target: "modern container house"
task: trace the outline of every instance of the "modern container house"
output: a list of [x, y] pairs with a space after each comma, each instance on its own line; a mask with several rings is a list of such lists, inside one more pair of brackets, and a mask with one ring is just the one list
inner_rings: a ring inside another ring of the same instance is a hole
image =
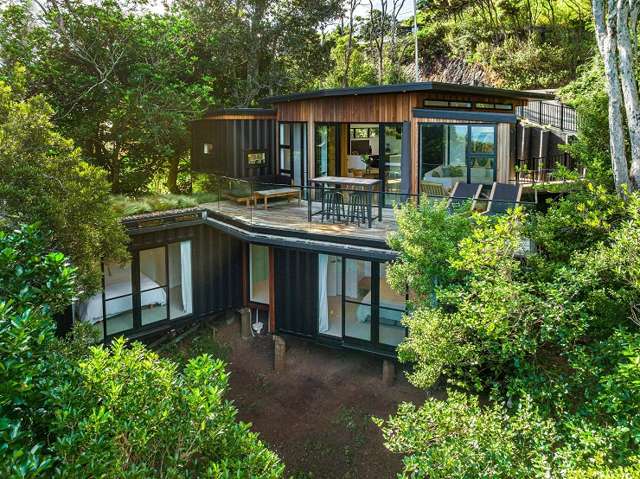
[[[493, 182], [510, 183], [515, 177], [515, 108], [525, 106], [530, 99], [545, 100], [545, 94], [439, 83], [406, 84], [320, 91], [266, 98], [262, 109], [215, 110], [192, 124], [192, 171], [217, 175], [219, 201], [192, 210], [127, 219], [131, 238], [132, 260], [128, 266], [104, 265], [104, 291], [77, 308], [77, 316], [96, 325], [107, 340], [117, 334], [142, 335], [230, 309], [251, 308], [253, 321], [260, 322], [267, 333], [298, 335], [326, 345], [364, 350], [386, 357], [394, 356], [396, 346], [407, 333], [400, 321], [406, 308], [407, 294], [394, 292], [386, 282], [387, 266], [397, 255], [387, 247], [386, 236], [397, 228], [390, 205], [410, 199], [435, 186], [447, 193], [456, 182], [482, 183], [489, 191]], [[315, 186], [319, 178], [328, 176], [350, 182], [358, 178], [375, 185], [376, 219], [370, 227], [359, 222], [330, 221], [323, 216], [324, 198]], [[256, 192], [267, 196], [279, 188], [293, 189], [295, 202], [281, 196], [268, 205], [254, 202]]]

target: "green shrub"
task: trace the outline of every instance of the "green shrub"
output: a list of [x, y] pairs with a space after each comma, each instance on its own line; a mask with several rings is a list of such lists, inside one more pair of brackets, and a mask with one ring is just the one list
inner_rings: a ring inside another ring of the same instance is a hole
[[61, 340], [55, 337], [55, 325], [49, 313], [70, 302], [75, 291], [75, 271], [64, 256], [46, 249], [46, 243], [35, 227], [24, 227], [18, 231], [0, 234], [0, 416], [0, 477], [13, 478], [55, 477], [147, 478], [226, 477], [280, 478], [284, 468], [276, 455], [267, 449], [247, 425], [236, 420], [236, 409], [223, 397], [229, 382], [223, 363], [203, 354], [191, 360], [180, 373], [175, 364], [146, 349], [139, 343], [127, 344], [120, 338], [109, 348], [89, 347], [93, 339], [90, 325], [77, 325], [70, 337]]

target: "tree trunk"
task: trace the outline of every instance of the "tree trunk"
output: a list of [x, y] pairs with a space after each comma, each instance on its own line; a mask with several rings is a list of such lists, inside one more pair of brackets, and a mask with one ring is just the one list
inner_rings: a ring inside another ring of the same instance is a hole
[[175, 194], [179, 193], [177, 185], [177, 181], [179, 168], [179, 157], [172, 157], [169, 162], [169, 168], [167, 180], [167, 187], [171, 193]]
[[631, 37], [630, 30], [635, 32], [635, 25], [629, 23], [633, 21], [630, 14], [630, 0], [618, 0], [617, 13], [617, 21], [618, 29], [617, 42], [619, 58], [620, 76], [625, 108], [631, 148], [631, 161], [630, 174], [631, 184], [634, 189], [640, 188], [640, 104], [634, 72], [634, 58], [635, 54]]
[[624, 135], [622, 113], [622, 98], [617, 67], [617, 54], [615, 16], [616, 0], [608, 0], [608, 14], [605, 24], [604, 0], [592, 0], [593, 13], [595, 22], [595, 28], [597, 43], [604, 62], [606, 89], [609, 98], [608, 107], [610, 142], [610, 150], [615, 186], [619, 194], [624, 194], [624, 187], [629, 188], [629, 179], [626, 156], [624, 146]]

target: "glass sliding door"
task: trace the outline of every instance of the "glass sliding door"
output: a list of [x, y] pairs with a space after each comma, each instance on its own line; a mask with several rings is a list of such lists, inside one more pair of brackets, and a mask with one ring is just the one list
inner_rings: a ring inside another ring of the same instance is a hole
[[496, 125], [472, 125], [423, 123], [420, 127], [420, 175], [421, 191], [425, 191], [431, 185], [442, 186], [447, 192], [458, 182], [468, 182], [490, 184], [494, 181], [496, 152], [495, 145]]
[[269, 248], [266, 246], [251, 244], [249, 251], [250, 255], [249, 262], [249, 277], [250, 291], [249, 300], [254, 303], [269, 304]]
[[372, 307], [372, 263], [368, 261], [345, 258], [344, 263], [344, 313], [345, 317], [344, 334], [347, 337], [354, 338], [367, 341], [371, 341]]
[[166, 247], [161, 247], [139, 251], [140, 263], [139, 273], [140, 285], [140, 294], [141, 322], [142, 326], [164, 320], [168, 319], [167, 310], [167, 280]]
[[400, 203], [402, 199], [399, 193], [401, 192], [401, 169], [402, 147], [402, 124], [398, 125], [387, 125], [381, 126], [382, 134], [381, 136], [383, 145], [382, 154], [382, 160], [381, 179], [383, 183], [384, 199], [384, 206], [391, 206], [395, 203]]
[[121, 265], [114, 263], [106, 263], [104, 267], [104, 277], [105, 291], [104, 298], [105, 306], [106, 334], [109, 335], [132, 329], [134, 326], [133, 303], [132, 285], [131, 262]]
[[292, 172], [292, 140], [291, 136], [292, 130], [292, 125], [289, 123], [279, 123], [279, 170], [281, 175], [291, 176]]
[[387, 345], [396, 346], [404, 339], [406, 330], [401, 323], [402, 315], [404, 314], [406, 306], [406, 294], [400, 294], [391, 289], [386, 279], [387, 263], [380, 263], [379, 286], [380, 295], [379, 300], [379, 343]]
[[296, 186], [302, 186], [306, 185], [307, 143], [307, 123], [291, 123], [292, 135], [292, 145], [293, 167], [293, 184]]
[[279, 170], [280, 174], [291, 178], [293, 186], [302, 186], [306, 184], [307, 142], [307, 124], [300, 122], [293, 123], [281, 122], [279, 125]]
[[317, 124], [315, 127], [315, 176], [339, 176], [339, 126], [335, 124]]
[[471, 125], [469, 128], [469, 152], [470, 182], [488, 184], [494, 181], [495, 174], [496, 152], [496, 130], [494, 125]]
[[324, 254], [318, 254], [319, 274], [319, 302], [318, 331], [320, 334], [343, 338], [342, 328], [342, 258]]
[[77, 307], [78, 319], [93, 324], [100, 333], [101, 338], [136, 329], [170, 319], [176, 319], [193, 314], [193, 305], [191, 241], [187, 240], [132, 253], [132, 260], [123, 265], [107, 262], [103, 263], [104, 290], [81, 302]]

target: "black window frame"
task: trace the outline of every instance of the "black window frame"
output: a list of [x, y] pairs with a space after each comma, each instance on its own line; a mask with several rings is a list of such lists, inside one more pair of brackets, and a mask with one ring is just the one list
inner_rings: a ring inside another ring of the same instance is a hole
[[[157, 244], [131, 250], [130, 269], [131, 293], [109, 298], [106, 297], [105, 262], [101, 260], [102, 279], [101, 283], [102, 287], [101, 295], [102, 299], [102, 321], [103, 343], [118, 336], [147, 331], [155, 328], [160, 325], [165, 325], [192, 318], [195, 314], [195, 306], [194, 299], [195, 295], [194, 284], [194, 241], [192, 237], [179, 240]], [[179, 244], [186, 241], [190, 242], [191, 260], [192, 312], [172, 319], [170, 307], [171, 303], [169, 285], [170, 281], [169, 260], [169, 245], [176, 243]], [[152, 288], [142, 291], [140, 287], [140, 252], [164, 247], [165, 275], [166, 285]], [[133, 328], [127, 329], [109, 334], [107, 332], [108, 319], [106, 315], [106, 301], [120, 299], [127, 296], [132, 296]], [[166, 308], [166, 318], [158, 321], [142, 325], [141, 294], [146, 291], [150, 291], [161, 288], [165, 288], [167, 301]]]
[[[471, 177], [471, 158], [494, 158], [492, 183], [497, 181], [498, 147], [498, 124], [486, 122], [463, 122], [458, 123], [436, 122], [418, 122], [418, 146], [419, 150], [418, 181], [419, 185], [425, 173], [423, 170], [424, 165], [422, 156], [423, 148], [423, 138], [422, 129], [426, 126], [467, 126], [465, 153], [466, 179], [466, 183], [470, 183]], [[494, 128], [494, 153], [477, 153], [471, 152], [471, 127], [490, 126]], [[449, 141], [447, 141], [447, 147], [449, 147]]]
[[[369, 350], [385, 352], [394, 352], [398, 347], [379, 342], [380, 322], [380, 309], [385, 309], [399, 311], [406, 314], [408, 310], [409, 294], [408, 289], [405, 295], [405, 308], [401, 310], [394, 308], [385, 307], [380, 305], [380, 266], [383, 262], [371, 260], [370, 258], [357, 257], [326, 253], [320, 253], [340, 259], [341, 275], [342, 286], [341, 289], [341, 335], [337, 336], [321, 333], [319, 331], [319, 314], [317, 315], [315, 323], [315, 330], [317, 335], [322, 339], [331, 342], [337, 342], [346, 347], [352, 347]], [[360, 261], [365, 261], [371, 263], [371, 304], [346, 299], [346, 264], [347, 260]], [[371, 315], [369, 340], [347, 336], [346, 333], [346, 303], [369, 306], [371, 309]], [[404, 326], [404, 338], [409, 334], [408, 327]], [[319, 297], [316, 297], [316, 303], [319, 304]]]

